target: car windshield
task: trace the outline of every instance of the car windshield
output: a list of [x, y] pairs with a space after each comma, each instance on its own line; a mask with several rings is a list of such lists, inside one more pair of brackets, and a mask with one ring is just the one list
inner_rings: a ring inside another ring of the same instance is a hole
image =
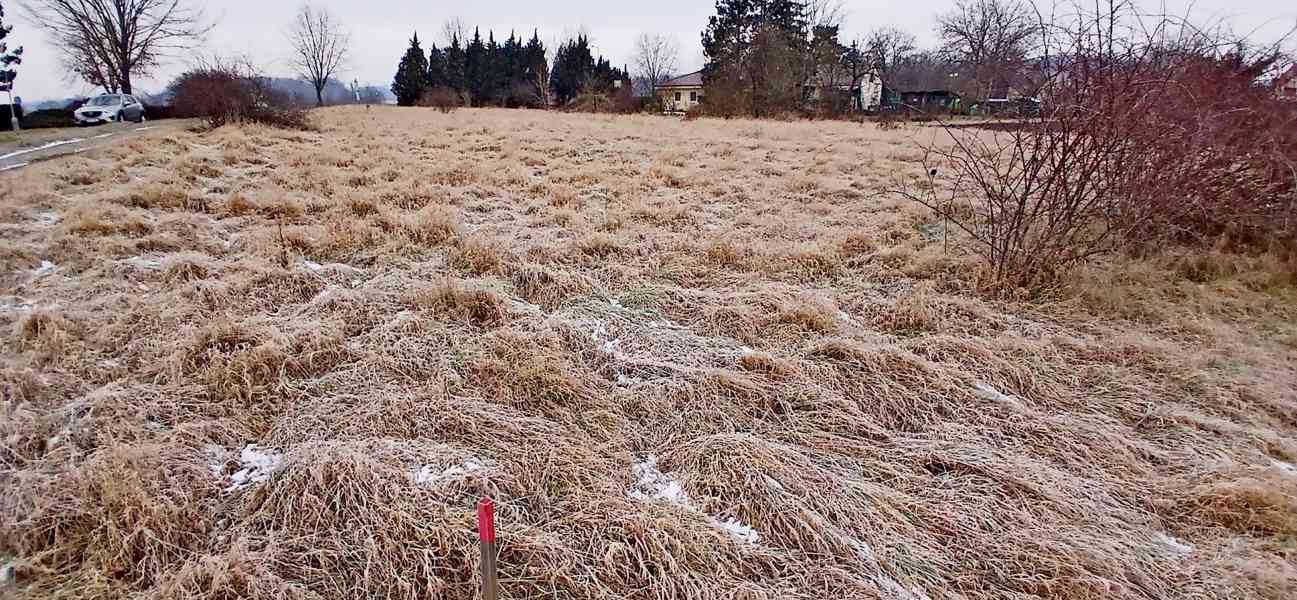
[[90, 100], [87, 104], [94, 106], [107, 106], [119, 104], [121, 103], [120, 96], [114, 95], [101, 95]]

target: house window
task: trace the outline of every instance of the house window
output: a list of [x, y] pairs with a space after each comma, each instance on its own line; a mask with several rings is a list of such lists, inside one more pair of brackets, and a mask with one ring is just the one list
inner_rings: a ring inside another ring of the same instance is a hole
[[674, 95], [674, 100], [676, 101], [680, 101], [681, 99], [681, 93], [679, 92], [675, 92]]
[[690, 94], [690, 102], [697, 102], [697, 92], [695, 91], [691, 91]]

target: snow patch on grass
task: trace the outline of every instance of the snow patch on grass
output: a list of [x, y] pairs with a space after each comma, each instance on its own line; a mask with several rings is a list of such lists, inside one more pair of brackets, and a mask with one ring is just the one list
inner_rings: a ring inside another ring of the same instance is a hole
[[486, 471], [493, 466], [489, 461], [475, 457], [468, 457], [462, 463], [443, 467], [433, 464], [426, 464], [413, 473], [415, 483], [421, 485], [439, 485], [454, 481], [461, 480], [470, 475]]
[[1289, 475], [1297, 476], [1297, 465], [1283, 461], [1271, 459], [1272, 466]]
[[1000, 402], [1012, 406], [1022, 408], [1022, 403], [1017, 397], [1004, 393], [987, 383], [977, 382], [974, 387], [978, 396], [985, 399]]
[[19, 312], [26, 312], [36, 308], [37, 304], [16, 296], [8, 296], [4, 297], [0, 297], [0, 312], [6, 312], [10, 311]]
[[689, 497], [679, 482], [669, 475], [661, 472], [657, 466], [657, 460], [655, 456], [650, 455], [643, 461], [632, 465], [632, 473], [636, 478], [635, 487], [627, 494], [630, 498], [643, 501], [662, 500], [675, 504], [687, 506], [689, 502]]
[[133, 256], [126, 259], [122, 262], [130, 266], [138, 269], [155, 271], [161, 269], [162, 263], [161, 259], [141, 256]]
[[731, 517], [727, 517], [723, 519], [712, 518], [713, 525], [729, 533], [739, 541], [749, 543], [755, 543], [759, 541], [760, 537], [757, 531], [750, 526], [739, 521]]
[[[647, 502], [662, 501], [694, 511], [699, 510], [691, 504], [689, 496], [679, 481], [669, 474], [661, 472], [657, 465], [657, 458], [651, 455], [644, 460], [632, 465], [632, 473], [636, 479], [634, 486], [628, 493], [628, 497], [635, 500]], [[719, 518], [714, 516], [708, 516], [710, 523], [715, 527], [728, 533], [740, 542], [755, 543], [759, 541], [760, 535], [754, 528], [732, 517]]]
[[618, 348], [621, 342], [620, 339], [611, 336], [608, 331], [606, 325], [602, 323], [598, 323], [593, 329], [591, 335], [592, 341], [600, 344], [600, 350], [616, 359], [618, 355]]
[[228, 493], [242, 489], [256, 483], [267, 481], [278, 467], [282, 457], [281, 453], [277, 450], [260, 448], [257, 444], [249, 444], [242, 449], [239, 456], [240, 468], [228, 478], [232, 484], [224, 490]]
[[40, 264], [32, 273], [34, 278], [38, 278], [56, 271], [60, 268], [55, 264], [47, 260], [42, 260]]
[[1178, 555], [1187, 555], [1193, 553], [1194, 547], [1174, 537], [1160, 532], [1155, 535], [1155, 539], [1166, 549], [1172, 553]]

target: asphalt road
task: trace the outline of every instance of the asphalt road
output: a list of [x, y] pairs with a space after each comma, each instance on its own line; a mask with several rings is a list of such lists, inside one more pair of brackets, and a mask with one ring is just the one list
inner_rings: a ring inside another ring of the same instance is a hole
[[159, 122], [133, 123], [117, 123], [85, 128], [66, 128], [43, 130], [27, 130], [15, 133], [7, 132], [0, 134], [0, 172], [14, 171], [34, 163], [80, 153], [96, 148], [113, 144], [154, 131], [179, 128], [187, 125], [189, 121], [168, 120]]

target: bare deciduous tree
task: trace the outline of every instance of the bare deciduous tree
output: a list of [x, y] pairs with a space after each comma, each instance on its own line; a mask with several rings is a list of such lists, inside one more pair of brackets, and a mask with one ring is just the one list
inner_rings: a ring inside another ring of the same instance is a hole
[[809, 31], [817, 27], [838, 27], [842, 25], [846, 15], [843, 0], [808, 0], [803, 6], [803, 18]]
[[309, 4], [303, 4], [288, 35], [294, 51], [293, 64], [299, 76], [314, 86], [317, 98], [317, 106], [323, 106], [323, 91], [329, 80], [338, 70], [346, 59], [350, 43], [350, 36], [326, 9], [313, 7]]
[[449, 46], [453, 40], [457, 39], [462, 44], [467, 44], [469, 36], [469, 28], [461, 17], [453, 17], [446, 20], [443, 26], [442, 33], [443, 37], [442, 44], [443, 47]]
[[675, 40], [665, 35], [659, 35], [641, 34], [636, 41], [634, 57], [638, 77], [648, 89], [651, 95], [656, 93], [656, 89], [660, 84], [674, 75], [678, 60], [678, 47]]
[[995, 85], [1009, 83], [1027, 55], [1035, 47], [1039, 24], [1033, 9], [1020, 0], [958, 0], [953, 11], [938, 16], [937, 32], [943, 41], [942, 51], [963, 65], [975, 88], [967, 91], [981, 97], [988, 97]]
[[45, 29], [61, 52], [64, 65], [72, 73], [88, 82], [109, 92], [133, 93], [133, 79], [151, 73], [168, 54], [189, 49], [199, 43], [211, 27], [207, 25], [201, 11], [180, 0], [31, 0], [22, 4], [32, 21]]
[[899, 64], [917, 50], [915, 38], [912, 34], [893, 27], [885, 27], [872, 30], [861, 45], [868, 65], [883, 82], [891, 83], [891, 76]]

